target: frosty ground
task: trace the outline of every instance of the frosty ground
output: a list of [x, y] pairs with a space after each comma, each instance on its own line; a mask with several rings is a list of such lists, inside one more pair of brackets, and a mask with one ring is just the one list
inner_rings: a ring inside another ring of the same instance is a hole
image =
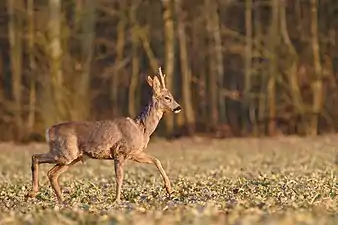
[[126, 163], [122, 195], [122, 204], [112, 205], [115, 194], [114, 168], [112, 161], [91, 160], [84, 164], [80, 163], [62, 175], [60, 182], [67, 205], [61, 207], [55, 204], [55, 196], [49, 184], [46, 173], [52, 165], [40, 165], [40, 191], [36, 198], [27, 200], [24, 196], [31, 186], [31, 177], [30, 166], [32, 153], [47, 151], [47, 146], [43, 144], [17, 145], [6, 143], [0, 144], [0, 224], [46, 224], [47, 219], [50, 224], [201, 224], [267, 224], [317, 224], [338, 224], [338, 135], [327, 135], [326, 136], [302, 138], [298, 137], [252, 138], [215, 140], [204, 138], [183, 139], [172, 141], [167, 141], [154, 138], [146, 152], [159, 158], [171, 180], [174, 191], [173, 196], [167, 196], [159, 173], [154, 165], [144, 165], [133, 162]]

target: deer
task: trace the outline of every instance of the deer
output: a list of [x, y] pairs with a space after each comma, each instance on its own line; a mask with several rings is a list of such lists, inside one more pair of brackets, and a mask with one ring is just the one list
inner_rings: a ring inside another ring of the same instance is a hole
[[156, 158], [144, 152], [148, 145], [151, 136], [158, 125], [164, 113], [169, 112], [179, 113], [182, 109], [165, 85], [165, 75], [159, 67], [158, 74], [153, 77], [147, 76], [147, 82], [152, 90], [151, 98], [139, 115], [134, 118], [128, 117], [119, 117], [109, 120], [64, 122], [53, 125], [46, 130], [46, 141], [49, 148], [49, 152], [41, 154], [33, 154], [31, 159], [32, 189], [25, 195], [32, 198], [37, 195], [39, 187], [38, 170], [40, 164], [56, 164], [46, 173], [57, 199], [57, 203], [64, 203], [63, 197], [60, 189], [59, 180], [60, 175], [79, 162], [85, 163], [87, 159], [109, 160], [113, 160], [114, 164], [116, 187], [115, 199], [113, 203], [121, 203], [121, 192], [124, 174], [124, 165], [127, 160], [131, 160], [139, 163], [152, 164], [156, 166], [163, 180], [166, 191], [169, 196], [172, 192], [170, 181], [160, 161]]

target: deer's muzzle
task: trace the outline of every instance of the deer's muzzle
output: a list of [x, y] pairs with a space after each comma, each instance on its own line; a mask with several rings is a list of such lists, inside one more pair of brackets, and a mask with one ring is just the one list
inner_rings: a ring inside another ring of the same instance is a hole
[[181, 106], [179, 106], [173, 109], [174, 114], [175, 113], [179, 113], [182, 109]]

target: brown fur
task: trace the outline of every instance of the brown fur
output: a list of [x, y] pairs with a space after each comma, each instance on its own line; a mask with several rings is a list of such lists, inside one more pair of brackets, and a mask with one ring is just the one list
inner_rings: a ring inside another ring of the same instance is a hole
[[73, 165], [80, 161], [85, 162], [88, 158], [99, 159], [114, 160], [116, 180], [116, 196], [115, 201], [119, 203], [123, 177], [123, 166], [126, 160], [132, 160], [137, 162], [154, 164], [161, 174], [168, 194], [172, 193], [169, 179], [164, 170], [159, 160], [143, 152], [147, 145], [153, 132], [156, 128], [165, 111], [179, 112], [181, 108], [169, 91], [165, 87], [164, 78], [160, 68], [159, 71], [160, 80], [155, 75], [154, 79], [148, 77], [148, 84], [153, 88], [153, 94], [151, 99], [147, 105], [138, 116], [134, 119], [128, 117], [118, 118], [112, 120], [100, 121], [66, 122], [54, 125], [46, 130], [46, 138], [50, 151], [44, 154], [36, 154], [32, 156], [32, 190], [28, 193], [27, 197], [34, 197], [38, 191], [38, 165], [42, 163], [52, 163], [57, 164], [47, 172], [50, 182], [59, 202], [63, 202], [63, 199], [58, 181], [59, 176]]

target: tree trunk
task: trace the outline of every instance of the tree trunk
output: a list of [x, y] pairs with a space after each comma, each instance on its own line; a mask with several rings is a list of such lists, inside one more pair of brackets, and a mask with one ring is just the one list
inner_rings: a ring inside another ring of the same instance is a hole
[[9, 25], [8, 27], [9, 31], [10, 53], [11, 70], [12, 78], [12, 92], [14, 103], [14, 112], [16, 127], [17, 132], [16, 137], [19, 141], [22, 138], [24, 130], [23, 126], [23, 122], [21, 114], [22, 94], [21, 88], [22, 88], [22, 44], [22, 40], [23, 24], [22, 17], [17, 13], [15, 9], [23, 10], [23, 4], [22, 0], [15, 1], [13, 0], [8, 0]]
[[[219, 121], [220, 115], [220, 110], [219, 105], [220, 107], [219, 84], [219, 77], [223, 74], [223, 70], [222, 65], [217, 65], [219, 59], [216, 59], [215, 54], [216, 46], [214, 33], [219, 33], [215, 32], [216, 28], [215, 23], [216, 23], [214, 14], [217, 12], [214, 1], [210, 1], [206, 0], [205, 2], [206, 14], [205, 12], [206, 20], [206, 29], [208, 34], [208, 59], [209, 89], [210, 104], [211, 122], [210, 126], [216, 126]], [[221, 74], [217, 73], [222, 70]]]
[[95, 26], [96, 20], [95, 11], [96, 5], [95, 1], [89, 0], [84, 0], [83, 5], [83, 11], [85, 12], [81, 18], [81, 51], [82, 55], [81, 64], [82, 74], [80, 80], [76, 83], [78, 90], [78, 99], [76, 99], [76, 103], [80, 103], [77, 108], [78, 112], [76, 116], [78, 118], [72, 118], [75, 120], [84, 120], [88, 119], [90, 111], [90, 106], [91, 102], [90, 95], [91, 66], [93, 54], [95, 33]]
[[128, 107], [129, 115], [133, 117], [135, 117], [137, 113], [136, 106], [136, 102], [140, 102], [136, 100], [136, 93], [137, 85], [139, 81], [138, 77], [139, 77], [140, 66], [139, 55], [139, 44], [140, 46], [138, 32], [139, 30], [137, 24], [135, 24], [136, 20], [136, 14], [135, 9], [133, 9], [130, 16], [131, 18], [132, 27], [131, 31], [132, 51], [132, 71], [130, 81], [129, 90], [128, 98], [129, 96]]
[[4, 63], [3, 54], [1, 50], [0, 51], [0, 101], [4, 99], [4, 71], [3, 73], [4, 69]]
[[34, 35], [35, 31], [34, 16], [34, 0], [28, 0], [27, 2], [28, 28], [28, 49], [27, 49], [29, 57], [30, 78], [29, 99], [29, 107], [28, 118], [26, 128], [27, 126], [27, 133], [31, 133], [35, 124], [36, 108], [36, 80], [35, 76], [36, 70], [36, 64], [34, 56], [34, 41], [35, 43]]
[[190, 65], [194, 75], [192, 78], [192, 82], [196, 84], [196, 91], [192, 92], [193, 104], [195, 111], [195, 115], [198, 115], [198, 118], [196, 118], [197, 127], [198, 125], [199, 133], [202, 129], [206, 130], [206, 125], [208, 125], [210, 118], [208, 114], [208, 107], [207, 84], [207, 68], [205, 63], [209, 57], [205, 54], [200, 54], [201, 51], [205, 52], [207, 48], [207, 44], [205, 40], [208, 34], [206, 32], [201, 32], [201, 30], [204, 31], [205, 27], [201, 27], [201, 22], [197, 20], [192, 21], [191, 28], [191, 45], [190, 52], [191, 50], [190, 56], [194, 56], [194, 63]]
[[[173, 83], [174, 69], [174, 53], [175, 51], [174, 47], [175, 43], [174, 34], [174, 29], [172, 7], [172, 0], [163, 0], [162, 2], [163, 6], [163, 11], [164, 29], [164, 33], [165, 55], [165, 63], [164, 67], [166, 76], [166, 85], [169, 90], [173, 93], [175, 92], [174, 88], [172, 84]], [[165, 116], [166, 131], [168, 135], [172, 135], [173, 133], [174, 125], [173, 114], [169, 114]]]
[[[298, 115], [303, 116], [305, 112], [303, 99], [301, 93], [298, 82], [297, 69], [299, 61], [299, 57], [293, 44], [291, 41], [289, 34], [287, 25], [286, 12], [286, 4], [285, 0], [281, 1], [280, 13], [281, 27], [281, 35], [283, 40], [287, 46], [289, 51], [290, 56], [293, 60], [292, 59], [292, 64], [288, 70], [286, 72], [288, 75], [288, 81], [290, 85], [290, 92], [292, 100], [292, 104], [294, 109], [294, 116]], [[295, 126], [303, 127], [302, 126], [302, 124], [295, 124]]]
[[272, 16], [270, 25], [269, 38], [269, 49], [271, 53], [269, 59], [270, 59], [269, 68], [269, 77], [267, 94], [268, 94], [269, 115], [268, 134], [271, 136], [275, 134], [276, 130], [276, 78], [278, 74], [277, 62], [277, 58], [278, 54], [277, 52], [277, 47], [279, 43], [279, 33], [278, 35], [279, 27], [279, 0], [271, 0]]
[[[257, 104], [256, 109], [252, 109], [250, 113], [251, 120], [253, 124], [253, 131], [255, 136], [259, 136], [262, 132], [264, 129], [264, 135], [265, 133], [265, 125], [263, 122], [266, 117], [266, 84], [267, 80], [265, 75], [263, 69], [257, 69], [260, 76], [259, 92], [257, 98]], [[254, 16], [254, 31], [253, 31], [256, 44], [257, 43], [262, 43], [265, 36], [265, 35], [262, 30], [261, 18], [262, 14], [261, 9], [259, 6], [255, 11]], [[261, 62], [255, 61], [253, 63], [253, 67], [256, 68], [261, 68], [263, 67]]]
[[311, 0], [311, 32], [312, 36], [311, 40], [313, 53], [313, 60], [316, 78], [312, 85], [313, 95], [313, 109], [311, 121], [310, 135], [318, 135], [318, 121], [322, 110], [323, 100], [323, 95], [322, 72], [322, 68], [320, 56], [320, 50], [318, 38], [318, 23], [317, 0]]
[[[244, 106], [245, 111], [242, 113], [246, 113], [246, 110], [251, 108], [252, 101], [250, 93], [251, 89], [251, 83], [252, 61], [252, 43], [253, 39], [252, 20], [252, 0], [246, 0], [245, 5], [245, 28], [246, 32], [245, 39], [245, 69], [244, 73], [245, 77], [244, 91], [244, 95], [245, 101], [244, 100], [245, 108]], [[247, 131], [248, 129], [248, 121], [247, 119], [243, 119], [243, 130]]]
[[153, 51], [152, 50], [150, 45], [149, 38], [144, 28], [140, 28], [139, 24], [138, 26], [139, 32], [139, 38], [141, 39], [142, 45], [143, 48], [148, 58], [150, 65], [151, 68], [154, 73], [157, 73], [158, 71], [159, 66], [156, 58]]
[[181, 0], [176, 0], [175, 4], [176, 12], [178, 17], [177, 24], [177, 29], [179, 42], [180, 58], [181, 64], [182, 86], [182, 93], [184, 112], [186, 123], [188, 129], [188, 133], [191, 134], [194, 132], [195, 121], [195, 117], [194, 112], [192, 107], [191, 92], [191, 72], [188, 59], [187, 46], [186, 34], [185, 29], [185, 23], [181, 4]]
[[140, 66], [138, 50], [139, 46], [139, 41], [137, 35], [133, 34], [132, 35], [132, 43], [132, 71], [130, 82], [129, 91], [129, 99], [128, 103], [129, 115], [133, 117], [135, 117], [137, 113], [136, 107], [137, 107], [139, 100], [140, 99], [136, 99], [137, 93], [136, 95], [137, 89], [137, 85], [139, 81], [138, 77], [139, 77]]
[[[211, 60], [214, 60], [213, 67], [211, 68], [212, 72], [218, 78], [216, 78], [219, 88], [221, 90], [224, 89], [224, 74], [223, 53], [223, 49], [220, 24], [219, 6], [217, 1], [207, 1], [206, 4], [209, 8], [208, 10], [209, 14], [208, 18], [209, 24], [208, 26], [211, 37], [212, 42], [211, 51]], [[224, 95], [219, 91], [217, 96], [218, 100], [219, 118], [222, 123], [226, 122], [226, 112]]]
[[[120, 1], [119, 3], [121, 14], [117, 27], [117, 31], [116, 52], [116, 61], [115, 66], [117, 69], [122, 62], [123, 62], [124, 58], [125, 41], [126, 39], [125, 34], [126, 24], [127, 19], [125, 14], [123, 13], [126, 9], [125, 1]], [[112, 75], [111, 80], [111, 98], [113, 110], [113, 116], [117, 116], [120, 112], [119, 108], [122, 107], [118, 105], [119, 87], [120, 80], [119, 77], [124, 75], [120, 71], [118, 72], [115, 68], [115, 73]]]
[[49, 25], [49, 37], [50, 41], [49, 45], [50, 51], [50, 65], [51, 85], [52, 96], [54, 97], [54, 101], [53, 101], [56, 112], [55, 117], [53, 122], [55, 122], [68, 119], [67, 110], [65, 106], [64, 97], [63, 81], [62, 64], [62, 58], [61, 35], [61, 0], [49, 0], [49, 8], [50, 12]]
[[74, 22], [75, 28], [76, 29], [80, 26], [78, 26], [80, 23], [81, 19], [83, 16], [83, 0], [74, 0], [75, 2], [74, 19], [73, 24]]

